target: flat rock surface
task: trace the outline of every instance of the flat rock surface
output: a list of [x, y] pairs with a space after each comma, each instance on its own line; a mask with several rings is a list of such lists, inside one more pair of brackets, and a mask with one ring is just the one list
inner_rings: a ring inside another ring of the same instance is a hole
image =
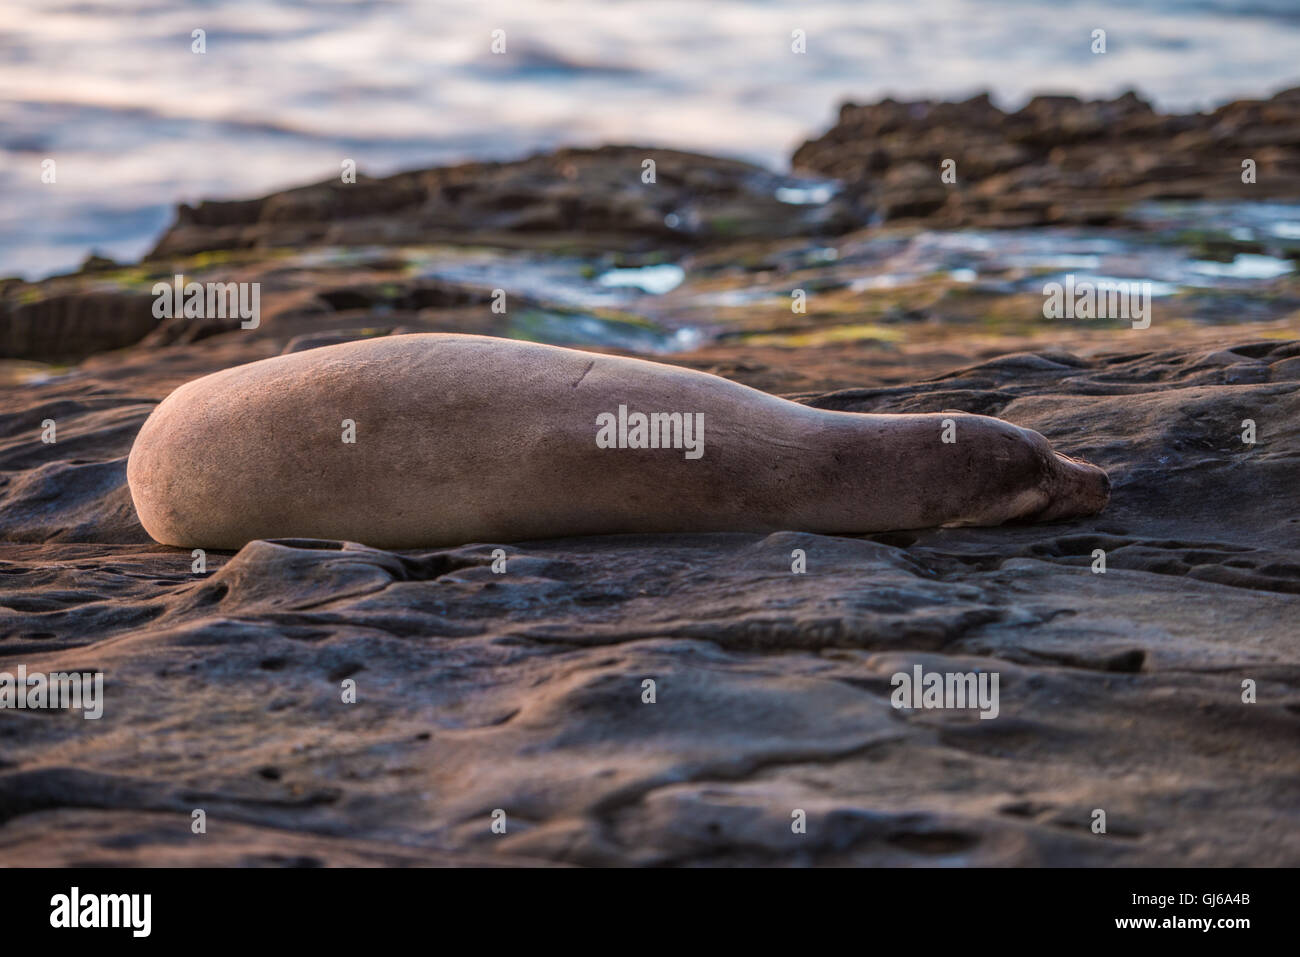
[[[0, 671], [104, 671], [106, 706], [97, 722], [73, 712], [0, 712], [0, 864], [451, 864], [1294, 865], [1300, 862], [1300, 342], [1239, 339], [1213, 346], [1163, 341], [1154, 351], [1082, 355], [1039, 349], [967, 365], [932, 358], [933, 378], [848, 372], [861, 386], [796, 392], [798, 401], [847, 411], [904, 412], [954, 409], [1000, 415], [1108, 468], [1116, 489], [1105, 514], [1069, 524], [912, 532], [857, 538], [792, 533], [601, 537], [392, 553], [342, 541], [254, 541], [235, 554], [212, 552], [198, 574], [189, 552], [153, 545], [135, 520], [123, 474], [132, 438], [154, 404], [183, 380], [286, 348], [286, 341], [233, 334], [94, 357], [66, 374], [0, 387]], [[919, 664], [929, 671], [992, 671], [1000, 675], [1000, 714], [892, 708], [890, 676]], [[837, 379], [777, 350], [720, 353], [715, 345], [671, 358], [779, 391], [782, 383]], [[57, 444], [39, 441], [43, 420], [58, 421]], [[193, 810], [206, 811], [207, 834], [190, 833]], [[806, 552], [807, 573], [791, 574], [793, 550]], [[1256, 422], [1257, 444], [1242, 443], [1243, 419]], [[1092, 833], [1094, 809], [1106, 811], [1107, 833]], [[1258, 703], [1242, 703], [1244, 680], [1256, 683]], [[504, 575], [491, 569], [496, 547], [508, 556]], [[495, 810], [506, 812], [506, 834], [491, 831]], [[791, 831], [795, 810], [806, 813], [806, 834]], [[356, 704], [341, 701], [346, 680], [356, 682]], [[1106, 552], [1106, 573], [1093, 573], [1095, 549]]]

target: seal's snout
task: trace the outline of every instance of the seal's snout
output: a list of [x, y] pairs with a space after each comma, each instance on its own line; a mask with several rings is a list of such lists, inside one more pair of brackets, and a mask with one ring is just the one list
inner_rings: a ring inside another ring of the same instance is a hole
[[1055, 452], [1056, 487], [1050, 503], [1039, 518], [1045, 520], [1081, 517], [1100, 513], [1110, 501], [1111, 481], [1104, 470], [1092, 464]]

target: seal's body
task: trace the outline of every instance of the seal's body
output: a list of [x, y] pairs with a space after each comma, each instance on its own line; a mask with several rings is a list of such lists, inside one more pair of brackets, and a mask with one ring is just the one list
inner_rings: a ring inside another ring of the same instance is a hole
[[800, 530], [830, 533], [864, 533], [945, 525], [995, 525], [1009, 520], [1066, 518], [1098, 512], [1107, 502], [1109, 483], [1101, 469], [1054, 453], [1044, 437], [994, 418], [965, 414], [875, 415], [816, 410], [708, 374], [652, 362], [471, 335], [419, 334], [365, 340], [284, 355], [221, 371], [181, 386], [154, 410], [135, 441], [128, 463], [128, 482], [142, 524], [161, 544], [235, 549], [256, 538], [324, 538], [399, 548], [627, 532]]

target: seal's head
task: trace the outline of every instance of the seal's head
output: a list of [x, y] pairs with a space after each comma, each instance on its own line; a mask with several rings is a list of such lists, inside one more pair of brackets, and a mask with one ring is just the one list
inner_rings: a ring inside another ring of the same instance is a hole
[[990, 487], [983, 501], [988, 504], [969, 520], [958, 524], [993, 525], [1009, 522], [1044, 522], [1084, 517], [1101, 512], [1109, 502], [1111, 483], [1105, 471], [1090, 463], [1055, 451], [1048, 440], [1039, 433], [997, 419], [978, 417], [993, 433], [986, 438], [995, 450], [987, 477]]
[[1044, 482], [1048, 492], [1048, 504], [1040, 511], [1025, 518], [1034, 521], [1047, 521], [1089, 516], [1101, 512], [1109, 502], [1111, 483], [1106, 472], [1094, 464], [1048, 449], [1051, 458], [1044, 466]]

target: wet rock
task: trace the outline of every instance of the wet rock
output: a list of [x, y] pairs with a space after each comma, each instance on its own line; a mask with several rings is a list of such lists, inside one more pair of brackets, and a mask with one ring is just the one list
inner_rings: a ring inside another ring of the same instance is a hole
[[[443, 242], [513, 246], [567, 245], [603, 249], [681, 249], [741, 239], [844, 232], [864, 222], [847, 203], [834, 197], [801, 206], [777, 199], [778, 189], [798, 189], [802, 182], [741, 162], [676, 151], [628, 146], [609, 146], [596, 149], [566, 149], [511, 163], [473, 163], [398, 174], [378, 180], [360, 176], [354, 184], [330, 181], [246, 201], [179, 206], [177, 220], [148, 257], [156, 260], [214, 250], [245, 250], [287, 246], [389, 244]], [[643, 182], [644, 161], [654, 160], [654, 182]]]
[[[1106, 224], [1120, 220], [1125, 207], [1147, 200], [1300, 198], [1300, 107], [1296, 90], [1287, 90], [1268, 100], [1239, 100], [1207, 113], [1160, 115], [1132, 91], [1112, 100], [1084, 101], [1072, 96], [1036, 96], [1019, 111], [1003, 113], [984, 95], [960, 103], [883, 101], [872, 105], [844, 104], [835, 127], [795, 150], [793, 169], [842, 181], [849, 193], [881, 220], [923, 220], [940, 226], [983, 225], [1000, 227], [1051, 224]], [[945, 158], [956, 161], [956, 183], [942, 184], [939, 165]], [[1255, 183], [1242, 183], [1242, 159], [1256, 161]]]
[[46, 296], [38, 286], [23, 283], [9, 286], [0, 295], [0, 358], [37, 359], [45, 361], [72, 361], [97, 353], [120, 348], [139, 342], [159, 324], [152, 311], [153, 297], [142, 293], [124, 292], [56, 292]]

